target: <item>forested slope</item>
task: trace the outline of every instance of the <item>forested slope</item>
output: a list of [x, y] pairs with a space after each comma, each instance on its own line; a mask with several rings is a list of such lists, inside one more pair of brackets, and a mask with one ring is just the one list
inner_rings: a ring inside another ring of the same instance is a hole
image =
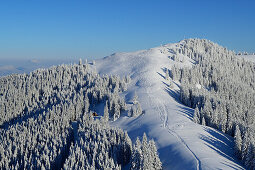
[[189, 107], [195, 108], [194, 118], [194, 122], [209, 126], [220, 130], [223, 132], [235, 137], [236, 155], [241, 159], [247, 167], [253, 169], [255, 166], [255, 160], [254, 156], [255, 151], [254, 147], [255, 141], [254, 136], [255, 128], [254, 124], [255, 116], [255, 64], [245, 60], [236, 56], [234, 52], [228, 50], [214, 43], [207, 40], [192, 39], [181, 41], [182, 47], [179, 51], [180, 53], [188, 56], [196, 62], [191, 69], [189, 68], [183, 68], [173, 67], [172, 74], [173, 79], [181, 81], [181, 101]]
[[[2, 77], [0, 79], [0, 142], [0, 169], [68, 169], [72, 168], [93, 169], [120, 169], [125, 166], [139, 168], [148, 167], [161, 169], [161, 163], [158, 157], [155, 143], [145, 140], [138, 148], [136, 144], [133, 149], [132, 143], [127, 133], [120, 129], [112, 128], [108, 126], [108, 120], [115, 120], [128, 111], [127, 105], [125, 101], [119, 94], [126, 90], [128, 82], [130, 78], [126, 77], [122, 79], [116, 76], [105, 76], [101, 77], [89, 67], [88, 63], [83, 64], [80, 60], [79, 64], [55, 66], [48, 69], [39, 69], [28, 74], [19, 74]], [[103, 105], [105, 109], [104, 113], [94, 113], [99, 105]], [[151, 149], [155, 152], [150, 155]]]

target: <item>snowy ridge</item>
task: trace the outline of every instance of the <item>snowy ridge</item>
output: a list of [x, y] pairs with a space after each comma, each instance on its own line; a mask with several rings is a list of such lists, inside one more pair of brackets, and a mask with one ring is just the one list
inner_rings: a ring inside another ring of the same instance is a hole
[[[179, 100], [179, 82], [172, 82], [170, 87], [170, 81], [165, 80], [165, 70], [177, 65], [180, 67], [188, 66], [192, 66], [195, 62], [187, 56], [175, 52], [186, 42], [182, 40], [180, 43], [170, 44], [150, 49], [127, 53], [117, 53], [96, 61], [96, 68], [99, 74], [119, 75], [122, 77], [129, 74], [132, 80], [127, 92], [123, 94], [127, 102], [131, 101], [134, 94], [138, 94], [138, 99], [145, 113], [136, 118], [132, 118], [125, 116], [114, 122], [112, 122], [112, 126], [116, 126], [128, 131], [130, 137], [134, 142], [137, 136], [141, 137], [145, 131], [149, 138], [153, 138], [157, 145], [160, 158], [163, 164], [163, 169], [244, 169], [234, 155], [233, 144], [233, 138], [209, 127], [199, 125], [192, 122], [192, 118], [194, 110], [183, 105]], [[219, 46], [215, 44], [216, 48]]]
[[248, 61], [250, 61], [255, 62], [255, 55], [254, 54], [252, 55], [238, 55], [236, 56], [241, 57], [247, 60]]

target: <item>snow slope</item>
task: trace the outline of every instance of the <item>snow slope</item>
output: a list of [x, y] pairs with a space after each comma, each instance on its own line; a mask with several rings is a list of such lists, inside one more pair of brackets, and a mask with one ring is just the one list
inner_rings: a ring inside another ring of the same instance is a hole
[[118, 75], [122, 77], [130, 74], [132, 81], [128, 87], [128, 91], [123, 94], [126, 100], [131, 104], [132, 98], [136, 91], [139, 101], [145, 113], [136, 118], [124, 116], [111, 124], [122, 128], [127, 131], [134, 142], [137, 136], [141, 137], [145, 131], [149, 138], [153, 138], [157, 145], [160, 158], [163, 164], [164, 169], [244, 169], [237, 159], [234, 157], [233, 148], [233, 138], [209, 127], [196, 124], [191, 121], [194, 110], [183, 105], [179, 100], [179, 87], [177, 81], [173, 86], [169, 87], [169, 82], [164, 79], [165, 72], [165, 68], [169, 69], [175, 64], [181, 66], [190, 66], [195, 62], [185, 56], [179, 56], [179, 58], [184, 59], [184, 63], [172, 61], [171, 57], [180, 44], [176, 43], [141, 51], [126, 53], [117, 53], [102, 59], [97, 60], [95, 66], [99, 74]]
[[249, 61], [255, 62], [255, 55], [238, 55], [238, 56], [243, 58]]

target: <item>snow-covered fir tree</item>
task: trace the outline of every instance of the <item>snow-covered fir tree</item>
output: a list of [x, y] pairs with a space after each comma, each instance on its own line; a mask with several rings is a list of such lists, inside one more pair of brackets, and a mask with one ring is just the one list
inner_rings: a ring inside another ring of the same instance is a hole
[[[39, 69], [27, 74], [16, 74], [0, 78], [0, 140], [0, 169], [119, 169], [128, 164], [132, 164], [131, 158], [133, 151], [132, 143], [127, 133], [120, 129], [110, 127], [106, 120], [110, 119], [115, 120], [128, 108], [123, 98], [119, 95], [131, 80], [127, 77], [125, 82], [117, 76], [100, 76], [91, 69], [86, 61], [84, 65], [80, 59], [79, 64], [54, 66], [48, 69]], [[104, 117], [100, 121], [92, 115], [97, 115], [95, 108], [101, 104], [105, 104], [104, 111]]]
[[133, 170], [137, 169], [144, 170], [142, 169], [147, 170], [151, 169], [160, 170], [162, 169], [162, 164], [158, 156], [158, 155], [155, 143], [153, 140], [148, 141], [146, 134], [144, 132], [143, 138], [141, 143], [138, 137], [135, 144], [133, 147], [132, 157], [131, 162], [131, 169]]

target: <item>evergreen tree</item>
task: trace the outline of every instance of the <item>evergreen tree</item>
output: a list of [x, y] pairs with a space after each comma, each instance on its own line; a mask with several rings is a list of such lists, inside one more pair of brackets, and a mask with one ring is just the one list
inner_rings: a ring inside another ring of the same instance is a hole
[[156, 146], [154, 140], [150, 140], [152, 141], [149, 141], [149, 146], [151, 153], [150, 160], [151, 164], [150, 167], [151, 165], [150, 169], [161, 170], [162, 168], [162, 164], [159, 158]]
[[108, 103], [107, 100], [104, 108], [104, 118], [107, 122], [109, 119], [109, 114], [108, 107]]
[[137, 104], [138, 102], [138, 97], [136, 93], [136, 91], [133, 98], [133, 104]]
[[235, 134], [234, 138], [235, 146], [235, 151], [236, 155], [240, 158], [241, 156], [241, 152], [242, 142], [240, 130], [238, 125], [236, 125]]
[[194, 122], [200, 124], [200, 119], [199, 114], [200, 116], [198, 107], [196, 107], [194, 112], [193, 121]]
[[141, 164], [142, 156], [141, 143], [138, 137], [137, 136], [136, 142], [133, 148], [134, 148], [132, 154], [131, 165], [130, 169], [133, 170], [140, 170], [142, 169]]
[[165, 78], [168, 82], [169, 80], [170, 77], [169, 76], [169, 71], [170, 70], [166, 69], [166, 73]]
[[137, 105], [136, 116], [138, 116], [142, 114], [142, 109], [140, 103], [138, 101]]
[[204, 117], [202, 117], [201, 125], [202, 124], [204, 126], [206, 126], [206, 122]]

